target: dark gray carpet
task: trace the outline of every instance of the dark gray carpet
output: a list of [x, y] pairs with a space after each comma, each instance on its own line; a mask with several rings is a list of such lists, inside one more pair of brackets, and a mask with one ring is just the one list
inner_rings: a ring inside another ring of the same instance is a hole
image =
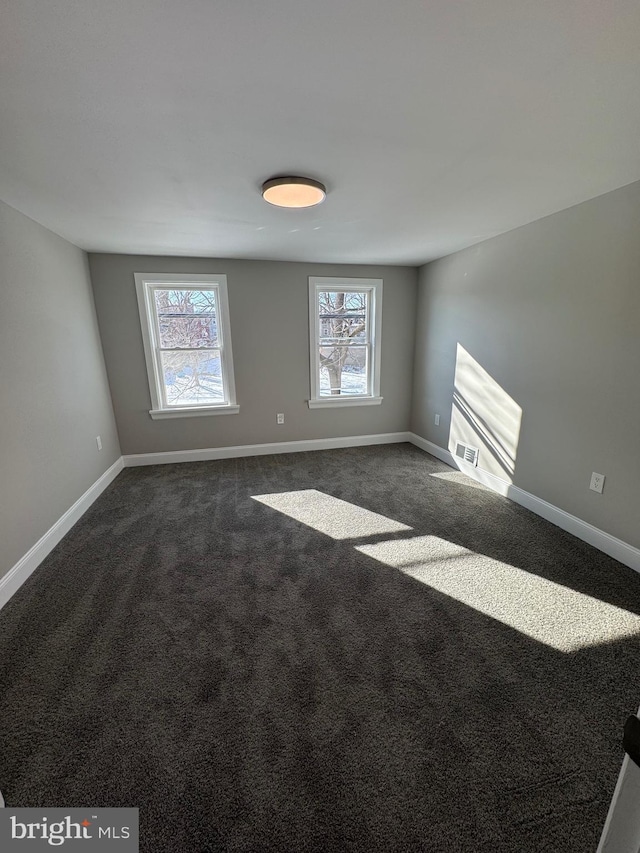
[[[640, 576], [505, 499], [449, 475], [450, 469], [408, 444], [125, 470], [0, 613], [0, 785], [10, 806], [139, 806], [143, 851], [432, 851], [436, 853], [584, 853], [595, 850], [621, 763], [621, 724], [638, 702]], [[278, 498], [278, 494], [313, 489], [410, 527], [387, 533], [362, 513], [350, 523], [349, 508], [336, 503], [320, 526], [335, 525], [335, 539], [251, 496], [272, 494], [299, 513], [305, 496]], [[555, 645], [533, 637], [548, 629]], [[442, 590], [451, 587], [467, 604]], [[558, 592], [558, 611], [548, 595]]]

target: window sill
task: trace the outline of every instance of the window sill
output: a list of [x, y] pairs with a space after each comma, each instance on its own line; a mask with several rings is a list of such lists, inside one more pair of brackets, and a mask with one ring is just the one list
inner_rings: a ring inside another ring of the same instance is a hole
[[158, 419], [188, 417], [216, 415], [233, 414], [239, 413], [240, 406], [235, 404], [233, 405], [227, 405], [211, 407], [190, 407], [153, 410], [148, 411], [152, 419]]
[[308, 400], [309, 409], [320, 408], [344, 407], [351, 406], [364, 406], [381, 405], [383, 397], [352, 397], [339, 395], [334, 397], [330, 397]]

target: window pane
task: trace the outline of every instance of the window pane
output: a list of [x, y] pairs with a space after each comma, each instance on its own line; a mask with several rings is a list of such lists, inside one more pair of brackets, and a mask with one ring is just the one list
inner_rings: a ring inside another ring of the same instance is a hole
[[176, 406], [216, 404], [224, 401], [224, 394], [222, 378], [220, 352], [171, 352], [165, 351], [160, 353], [167, 404]]
[[156, 311], [159, 316], [164, 314], [175, 315], [212, 314], [216, 316], [216, 290], [176, 289], [154, 289]]
[[362, 292], [319, 291], [318, 296], [319, 326], [319, 334], [321, 342], [325, 343], [342, 342], [346, 343], [353, 342], [364, 343], [367, 339], [367, 292]]
[[368, 391], [367, 373], [368, 347], [362, 346], [320, 346], [320, 396], [367, 395]]
[[194, 317], [166, 316], [159, 317], [160, 346], [164, 348], [182, 348], [215, 347], [219, 346], [216, 315], [207, 315]]

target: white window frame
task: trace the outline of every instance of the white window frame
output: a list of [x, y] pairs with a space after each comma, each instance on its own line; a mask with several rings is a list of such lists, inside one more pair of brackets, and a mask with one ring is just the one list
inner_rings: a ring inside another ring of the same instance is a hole
[[[309, 277], [310, 364], [310, 397], [308, 404], [310, 409], [370, 405], [380, 405], [383, 399], [380, 395], [382, 310], [382, 297], [383, 279], [373, 279], [337, 277]], [[323, 291], [354, 292], [368, 292], [368, 335], [366, 343], [369, 348], [367, 386], [367, 393], [363, 395], [350, 395], [320, 396], [320, 364], [319, 351], [320, 347], [318, 294]]]
[[[226, 275], [161, 274], [134, 273], [151, 401], [150, 417], [156, 419], [239, 413], [239, 407], [236, 400]], [[219, 348], [225, 401], [219, 404], [172, 406], [166, 405], [159, 351], [158, 322], [153, 294], [156, 289], [167, 289], [168, 285], [177, 289], [215, 290], [217, 296]]]

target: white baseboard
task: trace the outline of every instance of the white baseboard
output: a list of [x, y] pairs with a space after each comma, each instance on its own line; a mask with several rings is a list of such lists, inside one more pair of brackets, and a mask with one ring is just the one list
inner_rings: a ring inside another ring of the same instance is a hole
[[411, 433], [409, 439], [414, 445], [436, 457], [453, 468], [457, 468], [467, 475], [496, 492], [510, 499], [631, 568], [640, 572], [640, 550], [621, 540], [532, 494], [482, 469], [471, 466], [456, 458], [448, 451], [431, 442]]
[[413, 433], [410, 433], [410, 440], [414, 445], [444, 462], [451, 467], [456, 468], [452, 454], [448, 451], [433, 443]]
[[412, 442], [411, 433], [407, 432], [391, 433], [283, 442], [176, 451], [127, 455], [123, 456], [124, 467], [129, 467], [215, 460], [240, 457], [323, 450], [350, 447], [408, 442]]
[[6, 604], [13, 595], [73, 526], [114, 479], [123, 468], [121, 456], [58, 520], [9, 571], [0, 580], [0, 609]]

